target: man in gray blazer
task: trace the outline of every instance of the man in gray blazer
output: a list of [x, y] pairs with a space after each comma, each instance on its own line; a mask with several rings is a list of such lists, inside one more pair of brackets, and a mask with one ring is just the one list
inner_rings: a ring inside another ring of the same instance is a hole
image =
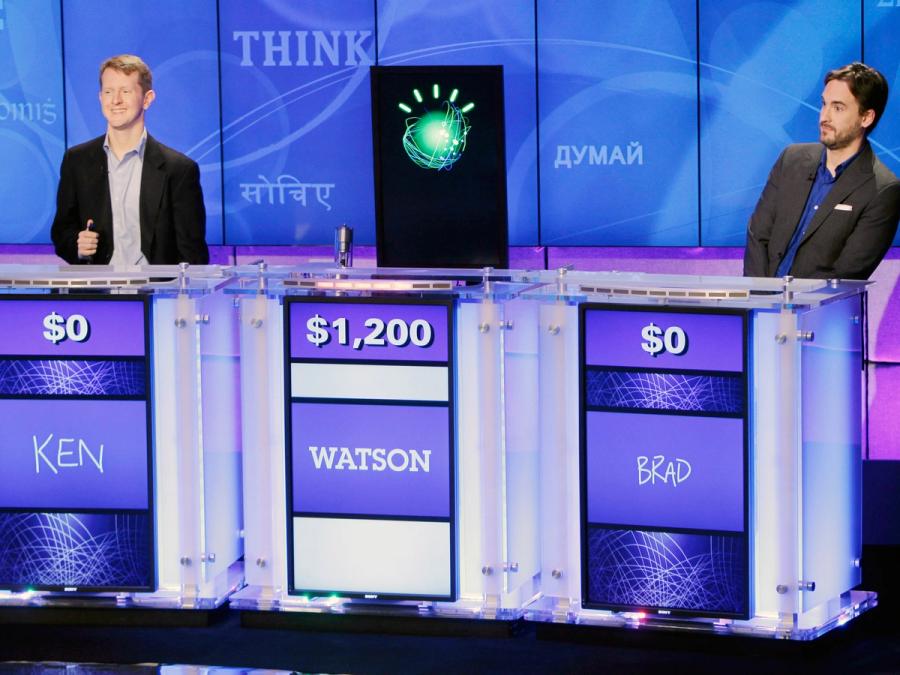
[[867, 139], [881, 117], [887, 103], [888, 84], [880, 72], [861, 63], [853, 63], [826, 74], [819, 121], [820, 143], [790, 145], [784, 150], [772, 169], [749, 224], [744, 260], [744, 276], [777, 277], [868, 279], [891, 246], [900, 218], [900, 181], [875, 155]]
[[145, 113], [155, 98], [150, 70], [138, 56], [124, 54], [107, 59], [100, 67], [100, 100], [102, 112], [108, 123], [105, 135], [69, 149], [63, 158], [57, 197], [57, 211], [50, 231], [57, 255], [73, 265], [88, 263], [122, 265], [151, 264], [208, 263], [209, 255], [205, 237], [205, 210], [197, 163], [186, 156], [156, 141], [145, 129]]

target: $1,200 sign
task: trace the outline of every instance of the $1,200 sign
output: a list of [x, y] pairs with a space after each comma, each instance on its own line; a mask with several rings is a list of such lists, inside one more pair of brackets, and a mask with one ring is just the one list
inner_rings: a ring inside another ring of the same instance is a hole
[[426, 304], [355, 302], [291, 302], [291, 358], [324, 359], [422, 361], [446, 361], [448, 354], [448, 313], [446, 304]]

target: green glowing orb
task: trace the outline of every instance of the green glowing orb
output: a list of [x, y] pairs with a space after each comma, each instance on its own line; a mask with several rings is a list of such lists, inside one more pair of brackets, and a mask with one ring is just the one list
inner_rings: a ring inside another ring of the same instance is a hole
[[[457, 90], [453, 90], [451, 97], [440, 104], [440, 109], [427, 110], [420, 117], [407, 117], [403, 140], [403, 147], [409, 158], [419, 167], [436, 170], [449, 170], [460, 158], [466, 146], [466, 140], [470, 127], [463, 111], [467, 112], [473, 108], [473, 104], [468, 104], [462, 109], [455, 104]], [[398, 107], [405, 113], [413, 113], [408, 105], [401, 103]], [[435, 84], [432, 89], [434, 99], [439, 98], [439, 88]], [[416, 100], [422, 102], [421, 93], [417, 90], [413, 91]]]
[[[417, 147], [430, 153], [444, 153], [452, 150], [451, 135], [451, 130], [446, 122], [444, 113], [439, 112], [431, 112], [419, 118], [414, 127], [414, 139]], [[453, 140], [459, 140], [454, 136]]]

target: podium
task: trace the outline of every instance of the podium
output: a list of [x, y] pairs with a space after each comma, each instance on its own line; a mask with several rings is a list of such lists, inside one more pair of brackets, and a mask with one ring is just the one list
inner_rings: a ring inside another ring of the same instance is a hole
[[327, 266], [271, 267], [111, 268], [0, 267], [0, 413], [4, 478], [0, 490], [0, 606], [101, 603], [117, 607], [213, 608], [228, 599], [238, 610], [505, 622], [518, 620], [737, 634], [797, 640], [813, 639], [877, 605], [876, 594], [855, 589], [861, 580], [862, 385], [866, 283], [559, 271], [334, 269]]
[[[239, 609], [509, 619], [733, 633], [810, 640], [875, 605], [875, 594], [853, 590], [860, 580], [862, 315], [865, 283], [567, 272], [292, 268], [244, 270], [228, 292], [241, 304], [247, 585], [231, 602]], [[389, 469], [423, 485], [422, 474], [439, 465], [442, 479], [423, 490], [400, 482], [372, 487], [377, 449], [397, 455]], [[373, 330], [384, 338], [379, 346], [367, 344]]]
[[515, 301], [531, 284], [519, 273], [493, 276], [470, 270], [329, 270], [323, 267], [239, 269], [237, 283], [225, 290], [240, 304], [241, 329], [246, 569], [247, 587], [231, 598], [232, 607], [251, 610], [508, 620], [520, 618], [536, 592], [539, 567], [536, 494], [538, 489], [537, 392], [537, 305]]
[[526, 616], [533, 620], [730, 633], [802, 640], [812, 639], [849, 620], [877, 603], [876, 594], [852, 590], [860, 583], [863, 341], [864, 283], [619, 274], [585, 274], [560, 272], [554, 299], [539, 290], [532, 296], [541, 303], [542, 541], [541, 599], [530, 607]]
[[210, 609], [218, 606], [242, 583], [239, 436], [236, 313], [219, 289], [230, 281], [219, 268], [153, 267], [138, 268], [23, 266], [0, 266], [0, 311], [3, 317], [0, 362], [0, 413], [4, 426], [2, 452], [5, 469], [0, 490], [0, 606], [40, 607], [69, 606]]

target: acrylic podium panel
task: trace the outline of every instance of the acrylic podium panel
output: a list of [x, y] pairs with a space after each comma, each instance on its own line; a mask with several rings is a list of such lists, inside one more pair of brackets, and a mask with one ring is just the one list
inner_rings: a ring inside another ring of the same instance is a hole
[[217, 606], [240, 582], [240, 534], [238, 434], [228, 428], [237, 413], [236, 313], [217, 289], [227, 282], [220, 269], [150, 267], [142, 268], [11, 266], [0, 268], [0, 309], [4, 314], [0, 408], [5, 430], [2, 452], [9, 469], [0, 488], [0, 518], [3, 528], [0, 564], [0, 603], [10, 605], [52, 605], [56, 602], [193, 608]]
[[464, 281], [483, 282], [472, 270], [395, 271], [260, 267], [238, 269], [239, 284], [227, 290], [240, 305], [244, 470], [244, 517], [248, 586], [230, 600], [237, 608], [324, 612], [405, 612], [425, 616], [517, 618], [535, 592], [539, 565], [536, 503], [538, 446], [534, 411], [537, 400], [537, 304], [516, 302], [521, 283], [488, 280], [467, 291]]
[[541, 304], [542, 537], [541, 598], [529, 608], [529, 619], [637, 627], [642, 625], [810, 640], [875, 605], [875, 594], [851, 590], [860, 582], [861, 300], [865, 284], [793, 280], [787, 290], [776, 280], [624, 274], [562, 273], [543, 288], [523, 295]]

